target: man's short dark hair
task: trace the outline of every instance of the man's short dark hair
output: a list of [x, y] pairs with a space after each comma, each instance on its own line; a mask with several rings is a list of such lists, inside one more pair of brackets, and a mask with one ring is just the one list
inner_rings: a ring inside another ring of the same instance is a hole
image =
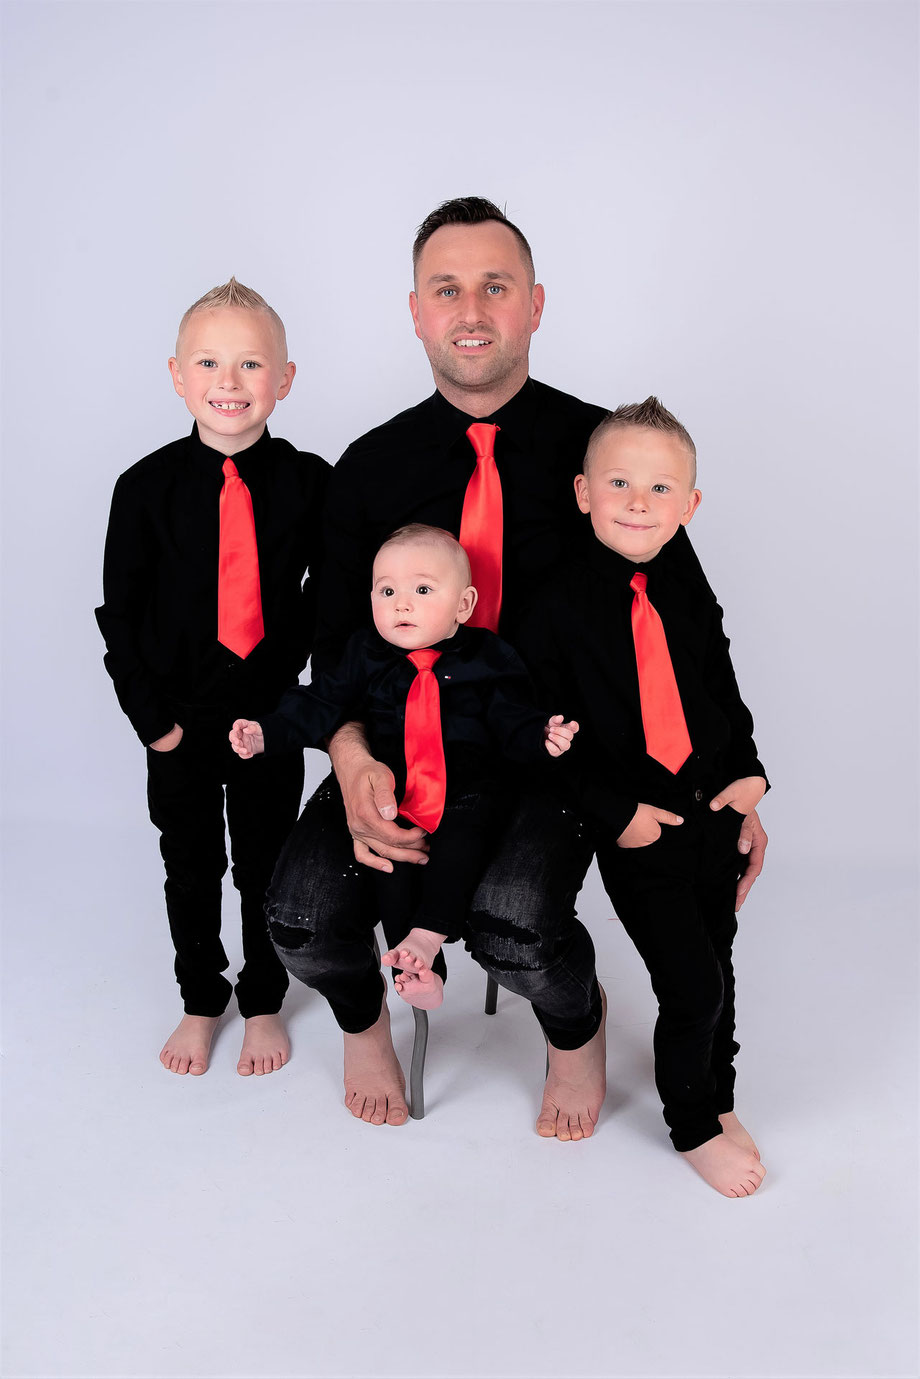
[[666, 409], [656, 396], [651, 395], [641, 403], [622, 405], [604, 417], [590, 436], [584, 463], [583, 472], [587, 474], [593, 454], [599, 442], [608, 432], [636, 427], [658, 430], [677, 436], [687, 449], [691, 464], [691, 489], [696, 484], [696, 447], [689, 433], [676, 416]]
[[509, 220], [496, 205], [486, 198], [472, 196], [452, 199], [444, 202], [428, 215], [419, 227], [414, 241], [412, 253], [414, 273], [424, 245], [437, 230], [445, 226], [456, 225], [474, 225], [494, 221], [507, 227], [515, 236], [532, 281], [536, 280], [532, 253], [529, 243], [519, 228]]

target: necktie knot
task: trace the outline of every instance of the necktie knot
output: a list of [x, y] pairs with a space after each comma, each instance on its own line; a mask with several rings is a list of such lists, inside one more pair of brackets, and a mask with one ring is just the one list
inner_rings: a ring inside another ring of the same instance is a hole
[[431, 669], [440, 657], [441, 653], [437, 651], [429, 649], [420, 649], [409, 654], [407, 659], [414, 665], [419, 672]]
[[223, 461], [222, 471], [226, 479], [239, 478], [239, 473], [232, 459], [228, 457]]
[[496, 424], [478, 423], [473, 423], [467, 430], [466, 434], [474, 449], [478, 461], [494, 458], [494, 445], [495, 435], [500, 429]]
[[647, 587], [647, 574], [637, 572], [632, 578], [630, 582], [630, 587], [634, 592], [644, 594]]

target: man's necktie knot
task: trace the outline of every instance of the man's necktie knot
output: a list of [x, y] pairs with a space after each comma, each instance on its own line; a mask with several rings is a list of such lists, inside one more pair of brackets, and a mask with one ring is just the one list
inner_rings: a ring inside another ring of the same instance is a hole
[[495, 435], [501, 429], [495, 424], [478, 422], [473, 424], [467, 429], [466, 434], [474, 449], [478, 462], [494, 457], [494, 445]]

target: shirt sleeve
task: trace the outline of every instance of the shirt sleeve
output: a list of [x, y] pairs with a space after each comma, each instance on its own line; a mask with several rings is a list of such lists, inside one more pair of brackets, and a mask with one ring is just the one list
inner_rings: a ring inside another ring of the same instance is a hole
[[723, 611], [714, 598], [704, 673], [708, 691], [721, 708], [730, 725], [730, 744], [725, 757], [725, 768], [729, 775], [725, 783], [751, 776], [762, 776], [766, 781], [766, 772], [758, 757], [753, 735], [753, 717], [741, 697], [730, 655], [730, 642], [723, 629]]
[[364, 633], [358, 633], [350, 639], [339, 665], [330, 670], [316, 672], [309, 687], [297, 685], [285, 692], [275, 713], [265, 716], [261, 723], [265, 753], [269, 755], [311, 747], [323, 747], [327, 738], [350, 719], [362, 716], [367, 696], [368, 676]]
[[313, 665], [323, 669], [333, 668], [341, 657], [349, 637], [358, 629], [366, 625], [368, 616], [371, 567], [368, 556], [369, 537], [364, 517], [363, 496], [364, 487], [352, 461], [350, 449], [346, 451], [333, 470], [329, 481], [324, 509], [322, 535], [323, 561], [319, 582], [319, 598], [316, 638], [313, 650]]
[[151, 531], [137, 485], [123, 475], [117, 482], [114, 490], [106, 539], [103, 567], [103, 604], [94, 611], [106, 645], [104, 664], [113, 681], [118, 700], [142, 743], [148, 745], [168, 733], [174, 726], [175, 718], [165, 699], [157, 680], [140, 655], [139, 638], [155, 581], [155, 555]]
[[514, 761], [525, 764], [541, 764], [549, 758], [544, 746], [544, 730], [549, 716], [537, 705], [532, 681], [521, 659], [509, 645], [500, 642], [498, 648], [503, 658], [502, 669], [492, 683], [487, 710], [487, 720], [490, 731], [501, 745], [505, 756]]

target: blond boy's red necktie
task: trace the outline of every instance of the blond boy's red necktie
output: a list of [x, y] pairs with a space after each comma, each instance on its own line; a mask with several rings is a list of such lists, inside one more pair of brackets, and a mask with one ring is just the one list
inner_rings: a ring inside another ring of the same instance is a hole
[[442, 653], [427, 648], [409, 653], [408, 660], [417, 668], [417, 674], [410, 687], [406, 703], [405, 726], [406, 791], [399, 810], [401, 815], [430, 833], [436, 829], [443, 815], [446, 793], [446, 771], [441, 728], [439, 686], [432, 668]]
[[646, 595], [647, 575], [638, 572], [629, 583], [634, 593], [631, 617], [637, 664], [642, 718], [648, 754], [673, 773], [677, 773], [692, 751], [677, 684], [661, 619]]
[[500, 428], [495, 424], [473, 423], [466, 433], [476, 453], [476, 469], [470, 479], [465, 493], [459, 539], [470, 561], [472, 583], [478, 591], [478, 600], [468, 625], [498, 630], [502, 593], [502, 558], [503, 512], [501, 483], [494, 457], [495, 435]]
[[246, 658], [264, 636], [260, 589], [258, 554], [251, 496], [232, 459], [228, 458], [223, 463], [224, 483], [220, 496], [220, 518], [218, 596], [218, 641], [241, 658]]

